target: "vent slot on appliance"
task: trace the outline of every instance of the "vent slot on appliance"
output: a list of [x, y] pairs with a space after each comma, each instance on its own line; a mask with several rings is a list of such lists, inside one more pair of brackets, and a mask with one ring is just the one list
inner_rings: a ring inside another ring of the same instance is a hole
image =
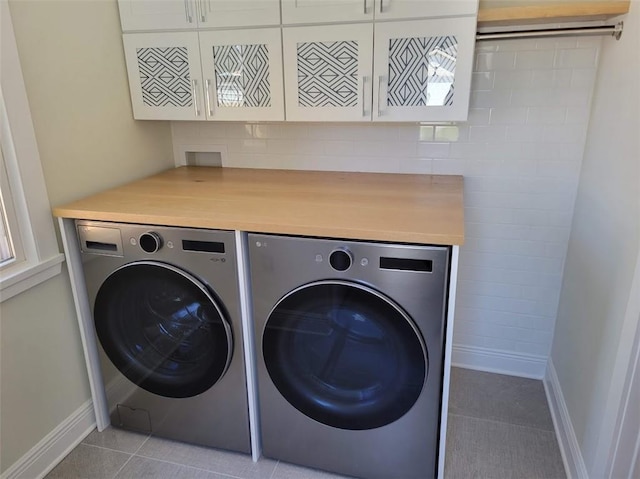
[[102, 251], [112, 252], [116, 252], [118, 249], [118, 245], [113, 243], [107, 243], [103, 242], [91, 241], [87, 240], [85, 243], [87, 249]]
[[221, 242], [202, 241], [188, 240], [182, 240], [183, 251], [205, 252], [210, 253], [225, 253], [225, 244]]
[[430, 260], [419, 259], [403, 258], [380, 257], [380, 269], [405, 271], [422, 272], [433, 272], [433, 262]]

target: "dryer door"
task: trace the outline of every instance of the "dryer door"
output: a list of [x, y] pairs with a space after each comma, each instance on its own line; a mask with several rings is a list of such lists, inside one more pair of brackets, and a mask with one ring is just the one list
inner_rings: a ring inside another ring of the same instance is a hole
[[97, 335], [106, 354], [121, 373], [138, 386], [161, 396], [179, 398], [195, 396], [207, 390], [223, 376], [230, 363], [233, 345], [231, 328], [225, 317], [224, 310], [205, 285], [189, 274], [168, 264], [146, 261], [125, 264], [107, 277], [97, 293], [94, 308], [94, 318]]
[[418, 399], [427, 376], [428, 360], [424, 342], [413, 322], [401, 308], [377, 291], [359, 284], [343, 281], [319, 281], [302, 286], [283, 297], [269, 315], [262, 338], [264, 361], [269, 374], [275, 386], [291, 405], [312, 419], [333, 427], [354, 430], [372, 429], [394, 422], [405, 414]]

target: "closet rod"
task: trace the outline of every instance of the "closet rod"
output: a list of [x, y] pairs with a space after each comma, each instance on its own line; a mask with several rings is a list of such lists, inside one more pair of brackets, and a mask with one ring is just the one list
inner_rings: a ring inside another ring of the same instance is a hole
[[509, 31], [490, 33], [476, 33], [476, 41], [504, 39], [538, 38], [543, 37], [591, 36], [596, 35], [610, 35], [619, 40], [623, 31], [623, 22], [621, 21], [615, 25], [599, 26], [576, 27], [549, 29], [528, 30], [516, 31]]

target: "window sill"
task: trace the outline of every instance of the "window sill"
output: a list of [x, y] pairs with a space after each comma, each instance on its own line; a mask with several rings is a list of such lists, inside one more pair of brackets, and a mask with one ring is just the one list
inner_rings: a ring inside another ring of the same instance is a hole
[[58, 254], [50, 258], [35, 264], [24, 263], [8, 268], [0, 274], [0, 303], [60, 274], [65, 258], [63, 254]]

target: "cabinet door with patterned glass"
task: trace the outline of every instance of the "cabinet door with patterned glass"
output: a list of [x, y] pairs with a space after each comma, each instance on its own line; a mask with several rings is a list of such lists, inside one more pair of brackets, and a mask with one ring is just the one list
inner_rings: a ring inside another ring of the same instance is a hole
[[193, 31], [183, 33], [154, 33], [124, 34], [123, 39], [134, 118], [139, 119], [182, 120], [204, 120], [202, 77], [199, 53], [198, 34]]
[[279, 28], [200, 32], [200, 44], [204, 85], [206, 117], [210, 120], [263, 120], [280, 121], [284, 120], [284, 99], [282, 70], [281, 37]]
[[463, 121], [467, 120], [475, 42], [475, 16], [431, 20], [381, 23], [375, 25], [373, 116], [374, 121]]
[[373, 36], [373, 26], [369, 24], [347, 24], [340, 25], [309, 27], [288, 27], [283, 29], [283, 45], [286, 109], [286, 117], [288, 121], [369, 121], [371, 117], [371, 87]]

